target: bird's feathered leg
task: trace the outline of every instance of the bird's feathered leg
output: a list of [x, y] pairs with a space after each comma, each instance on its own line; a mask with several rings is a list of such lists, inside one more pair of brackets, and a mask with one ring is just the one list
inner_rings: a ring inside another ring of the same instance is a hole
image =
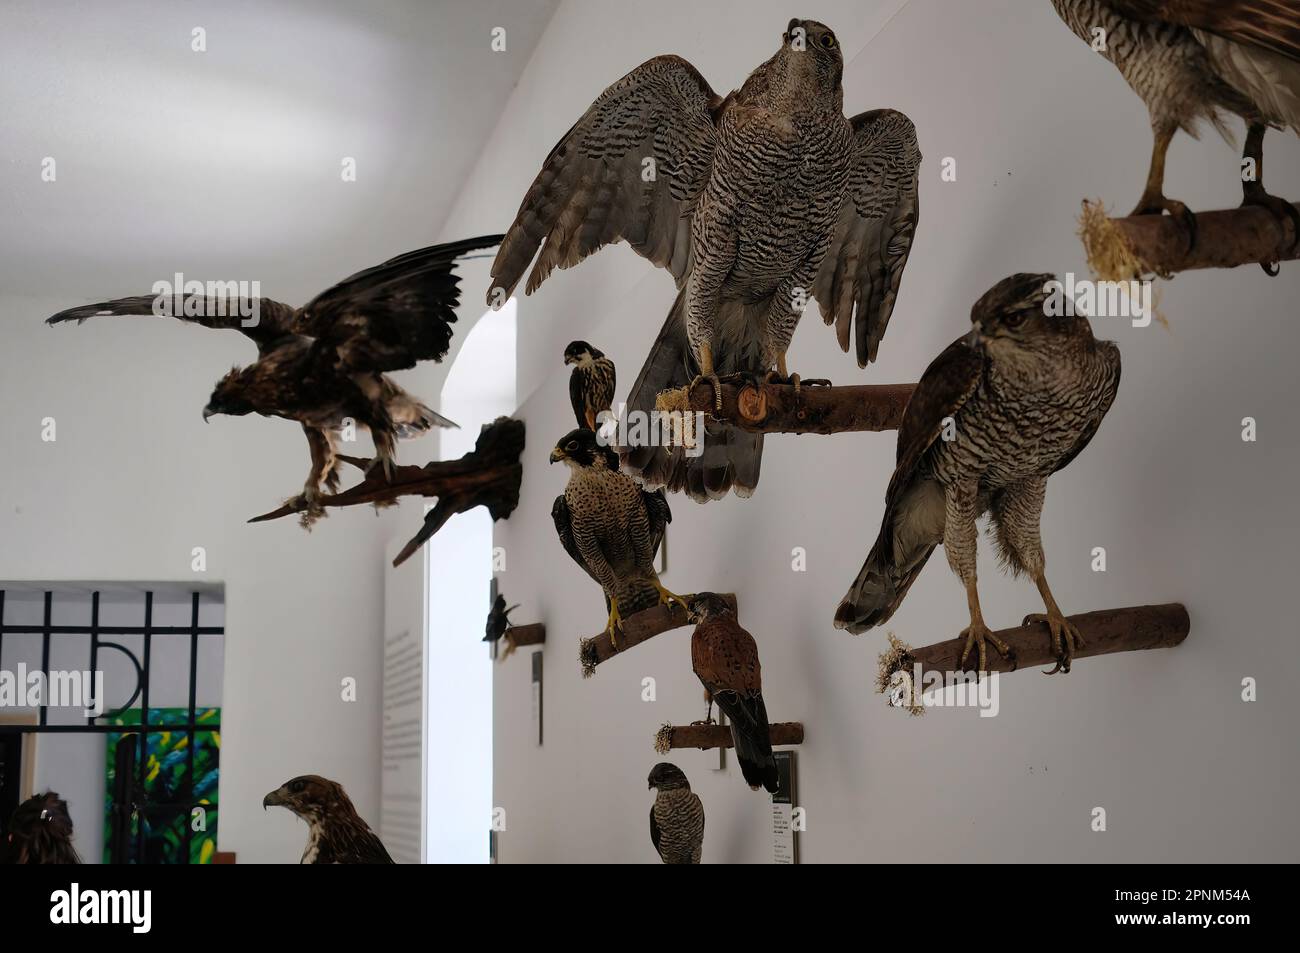
[[[1243, 160], [1253, 160], [1253, 177], [1249, 179], [1243, 178], [1243, 197], [1242, 206], [1259, 206], [1268, 210], [1278, 221], [1285, 237], [1287, 221], [1291, 227], [1291, 241], [1283, 248], [1279, 249], [1279, 258], [1290, 255], [1300, 242], [1300, 214], [1290, 202], [1266, 192], [1263, 183], [1263, 168], [1262, 145], [1267, 126], [1261, 122], [1253, 122], [1249, 126], [1243, 152]], [[1276, 276], [1280, 269], [1278, 261], [1260, 263], [1262, 269], [1271, 276]]]
[[382, 466], [385, 477], [391, 483], [395, 459], [396, 439], [391, 419], [383, 406], [372, 408], [373, 419], [365, 422], [371, 434], [375, 449], [375, 456], [365, 471], [367, 475], [377, 466]]
[[669, 604], [676, 603], [680, 605], [684, 608], [687, 608], [687, 601], [686, 597], [675, 594], [662, 585], [657, 577], [653, 579], [653, 584], [659, 595], [659, 604]]
[[322, 482], [332, 491], [338, 488], [339, 479], [336, 460], [332, 443], [326, 432], [318, 428], [303, 424], [303, 430], [308, 440], [312, 464], [311, 470], [299, 497], [289, 501], [289, 505], [303, 507], [299, 518], [300, 526], [309, 530], [315, 522], [328, 514], [319, 502]]
[[692, 388], [703, 379], [712, 383], [715, 394], [715, 409], [720, 412], [722, 408], [722, 389], [720, 380], [715, 371], [712, 347], [716, 316], [720, 307], [722, 286], [732, 261], [716, 254], [708, 263], [708, 267], [699, 263], [692, 271], [688, 280], [686, 295], [686, 327], [688, 340], [696, 357], [700, 371], [691, 383]]
[[978, 485], [974, 482], [946, 488], [946, 511], [943, 544], [950, 566], [963, 582], [967, 596], [971, 624], [959, 634], [965, 641], [959, 663], [963, 668], [973, 648], [977, 648], [978, 672], [987, 671], [986, 642], [990, 642], [1004, 658], [1011, 657], [1011, 649], [1006, 643], [998, 639], [984, 622], [979, 602], [976, 571], [977, 551]]
[[774, 363], [779, 381], [794, 385], [797, 397], [800, 390], [800, 376], [789, 372], [786, 357], [791, 340], [804, 310], [812, 296], [811, 289], [817, 277], [818, 268], [825, 251], [824, 246], [819, 254], [810, 256], [790, 275], [781, 281], [774, 294], [765, 318], [765, 338], [768, 343], [766, 349], [769, 367]]
[[714, 700], [713, 693], [706, 687], [704, 691], [704, 696], [707, 703], [706, 720], [692, 722], [693, 725], [711, 725], [715, 723], [712, 717], [712, 709]]
[[1196, 246], [1197, 224], [1194, 214], [1180, 201], [1167, 198], [1163, 193], [1166, 153], [1178, 127], [1174, 125], [1153, 125], [1153, 147], [1148, 176], [1143, 193], [1131, 215], [1161, 214], [1166, 211], [1180, 224], [1186, 234], [1189, 250]]

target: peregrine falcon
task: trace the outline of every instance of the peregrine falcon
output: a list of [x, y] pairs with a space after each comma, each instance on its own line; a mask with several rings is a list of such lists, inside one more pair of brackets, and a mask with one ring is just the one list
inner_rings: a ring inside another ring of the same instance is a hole
[[295, 777], [264, 797], [263, 806], [284, 806], [309, 825], [309, 840], [301, 860], [301, 864], [390, 864], [394, 863], [381, 841], [360, 817], [340, 784], [317, 775]]
[[[805, 304], [815, 298], [846, 352], [854, 335], [858, 365], [873, 361], [890, 318], [918, 220], [918, 170], [921, 158], [912, 121], [896, 110], [878, 109], [847, 119], [843, 111], [843, 58], [836, 35], [819, 21], [791, 19], [776, 53], [754, 70], [739, 90], [720, 97], [692, 65], [676, 55], [659, 56], [641, 65], [606, 89], [552, 151], [529, 189], [493, 263], [489, 303], [502, 303], [537, 256], [525, 289], [530, 294], [557, 268], [571, 267], [605, 245], [621, 240], [675, 278], [679, 294], [628, 398], [629, 411], [652, 412], [659, 392], [708, 378], [717, 390], [719, 374], [789, 378], [785, 355]], [[702, 501], [752, 493], [759, 477], [763, 437], [708, 420], [702, 454], [688, 457], [684, 449], [644, 445], [625, 449], [625, 466], [650, 486], [664, 486]]]
[[1292, 247], [1300, 238], [1300, 215], [1291, 204], [1266, 192], [1262, 182], [1262, 143], [1266, 127], [1300, 129], [1300, 4], [1287, 0], [1051, 0], [1057, 12], [1075, 34], [1103, 52], [1148, 107], [1154, 143], [1146, 186], [1133, 214], [1159, 214], [1166, 209], [1184, 225], [1191, 243], [1195, 240], [1195, 218], [1185, 205], [1163, 195], [1165, 156], [1173, 136], [1180, 128], [1195, 137], [1199, 120], [1206, 119], [1229, 140], [1220, 110], [1239, 115], [1248, 124], [1242, 163], [1254, 169], [1254, 177], [1243, 176], [1243, 205], [1261, 205], [1292, 224]]
[[655, 800], [650, 812], [650, 830], [652, 842], [664, 864], [699, 864], [701, 860], [705, 818], [702, 803], [699, 797], [691, 791], [688, 779], [680, 769], [667, 761], [655, 765], [648, 778], [648, 788], [657, 789]]
[[761, 688], [761, 669], [757, 646], [753, 636], [741, 626], [729, 604], [714, 593], [698, 593], [689, 603], [689, 617], [696, 625], [691, 642], [692, 667], [710, 697], [710, 712], [705, 721], [711, 722], [711, 707], [714, 700], [730, 722], [735, 753], [746, 782], [755, 791], [761, 787], [774, 794], [779, 786], [778, 771], [769, 736], [769, 723]]
[[1089, 443], [1114, 400], [1120, 377], [1120, 354], [1114, 342], [1095, 340], [1088, 319], [1079, 315], [1050, 316], [1047, 303], [1052, 274], [1019, 274], [1004, 279], [983, 295], [972, 308], [973, 329], [942, 352], [925, 371], [905, 411], [898, 438], [896, 468], [889, 484], [882, 526], [873, 548], [835, 615], [835, 626], [858, 633], [889, 620], [935, 547], [942, 542], [950, 565], [965, 585], [970, 615], [961, 662], [977, 645], [980, 670], [987, 669], [986, 640], [1006, 656], [1009, 650], [983, 622], [976, 585], [977, 518], [987, 513], [995, 530], [998, 553], [1014, 573], [1028, 573], [1036, 584], [1048, 612], [1031, 618], [1048, 625], [1059, 670], [1068, 671], [1075, 649], [1084, 641], [1057, 605], [1046, 580], [1039, 526], [1048, 477], [1070, 463]]
[[624, 617], [659, 604], [674, 601], [686, 606], [685, 600], [666, 589], [660, 582], [653, 562], [672, 514], [662, 491], [647, 492], [618, 469], [618, 456], [612, 449], [600, 443], [594, 431], [579, 427], [561, 438], [550, 455], [550, 463], [563, 461], [571, 470], [565, 490], [554, 502], [552, 516], [559, 537], [567, 553], [604, 591], [609, 615], [607, 629], [615, 645], [616, 631]]
[[564, 364], [573, 366], [569, 385], [570, 399], [578, 426], [596, 431], [600, 412], [612, 410], [616, 384], [616, 370], [613, 361], [602, 352], [584, 341], [572, 341], [564, 351]]
[[238, 330], [258, 345], [258, 360], [245, 368], [235, 368], [218, 382], [202, 416], [257, 414], [299, 421], [307, 437], [313, 465], [300, 497], [308, 521], [325, 514], [317, 503], [322, 485], [333, 491], [340, 481], [335, 435], [350, 420], [371, 432], [377, 457], [390, 477], [396, 439], [417, 436], [434, 426], [455, 427], [389, 379], [387, 372], [410, 368], [423, 360], [440, 361], [447, 353], [459, 299], [459, 278], [454, 271], [456, 260], [470, 251], [495, 246], [502, 236], [491, 235], [414, 250], [350, 276], [298, 309], [271, 299], [191, 296], [138, 296], [67, 309], [47, 319], [49, 325], [104, 315], [168, 315], [206, 327]]

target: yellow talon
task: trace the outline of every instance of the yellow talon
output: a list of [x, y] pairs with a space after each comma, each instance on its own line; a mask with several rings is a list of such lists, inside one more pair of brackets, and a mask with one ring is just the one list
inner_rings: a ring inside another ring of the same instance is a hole
[[618, 644], [615, 634], [616, 630], [621, 627], [621, 617], [619, 613], [616, 599], [610, 598], [610, 611], [607, 626], [607, 631], [610, 637], [611, 645], [617, 650]]
[[679, 604], [685, 609], [687, 606], [687, 599], [670, 591], [657, 580], [653, 583], [659, 594], [659, 600], [660, 604], [667, 604], [675, 602]]

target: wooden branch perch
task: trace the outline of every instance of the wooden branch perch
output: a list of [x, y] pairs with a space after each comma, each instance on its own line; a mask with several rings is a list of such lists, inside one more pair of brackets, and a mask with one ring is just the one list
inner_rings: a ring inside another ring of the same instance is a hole
[[[1074, 656], [1075, 660], [1113, 653], [1171, 647], [1181, 644], [1189, 634], [1190, 623], [1187, 611], [1180, 603], [1101, 610], [1068, 617], [1078, 628], [1086, 643]], [[915, 677], [915, 665], [919, 664], [922, 677], [929, 672], [944, 674], [961, 671], [959, 660], [965, 640], [958, 638], [916, 649], [897, 643], [881, 656], [877, 689], [887, 692], [895, 673], [901, 670]], [[1014, 653], [1014, 659], [1005, 659], [990, 646], [988, 653], [989, 671], [1010, 672], [1055, 663], [1046, 623], [1032, 623], [995, 632], [998, 637], [1009, 644]]]
[[[662, 604], [636, 613], [622, 620], [622, 627], [616, 631], [617, 646], [613, 646], [609, 633], [604, 631], [590, 638], [583, 639], [580, 644], [579, 658], [584, 678], [592, 676], [597, 666], [612, 657], [659, 634], [690, 624], [684, 607], [675, 602], [671, 604]], [[735, 610], [737, 605], [735, 595], [729, 593], [720, 595]]]
[[712, 383], [700, 381], [685, 396], [690, 410], [702, 412], [751, 432], [801, 434], [806, 433], [829, 434], [845, 432], [896, 430], [916, 384], [889, 384], [830, 386], [802, 384], [797, 395], [795, 387], [787, 384], [730, 383], [724, 380], [722, 388], [723, 404], [721, 412], [716, 411], [715, 395]]
[[[730, 725], [697, 725], [675, 726], [666, 724], [657, 732], [654, 744], [656, 752], [666, 755], [671, 749], [696, 748], [703, 750], [734, 747]], [[770, 725], [770, 739], [773, 746], [789, 746], [802, 744], [804, 740], [804, 727], [801, 722], [775, 723]]]
[[[521, 454], [524, 446], [525, 427], [522, 421], [501, 417], [481, 430], [474, 450], [456, 460], [431, 462], [422, 467], [407, 465], [394, 466], [391, 482], [379, 467], [368, 473], [361, 483], [339, 493], [322, 495], [316, 503], [321, 508], [351, 506], [368, 503], [378, 506], [390, 505], [403, 496], [437, 497], [438, 502], [426, 516], [423, 528], [409, 541], [392, 563], [397, 567], [415, 552], [454, 515], [480, 505], [487, 507], [494, 520], [507, 518], [517, 505], [522, 474]], [[312, 516], [313, 510], [299, 496], [271, 512], [248, 520], [254, 522], [276, 519], [296, 513]], [[340, 459], [363, 470], [370, 466], [370, 460], [340, 455]]]
[[521, 647], [545, 644], [546, 631], [544, 623], [532, 623], [523, 625], [511, 626], [504, 632], [504, 638], [509, 639], [516, 647]]
[[[1081, 228], [1090, 264], [1102, 279], [1121, 280], [1139, 278], [1152, 273], [1166, 277], [1178, 272], [1208, 268], [1230, 268], [1253, 263], [1267, 263], [1300, 258], [1300, 247], [1288, 247], [1295, 239], [1292, 225], [1281, 222], [1267, 210], [1257, 205], [1232, 209], [1196, 213], [1196, 238], [1192, 248], [1188, 249], [1188, 236], [1177, 221], [1168, 215], [1143, 215], [1107, 219], [1110, 227], [1090, 222], [1090, 210], [1085, 208]], [[1122, 270], [1139, 271], [1143, 274], [1115, 274], [1116, 267], [1106, 267], [1116, 250], [1110, 246], [1119, 238], [1125, 246], [1120, 257], [1135, 259], [1133, 266]]]

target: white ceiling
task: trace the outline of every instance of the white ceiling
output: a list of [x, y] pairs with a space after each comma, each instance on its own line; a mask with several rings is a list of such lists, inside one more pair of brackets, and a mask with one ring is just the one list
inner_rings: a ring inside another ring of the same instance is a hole
[[[179, 270], [202, 280], [259, 280], [262, 293], [298, 305], [332, 281], [399, 252], [438, 240], [441, 225], [559, 0], [420, 0], [184, 3], [149, 0], [79, 4], [5, 0], [0, 41], [0, 158], [0, 206], [6, 211], [0, 237], [0, 286], [5, 294], [59, 298], [72, 304], [100, 297], [147, 293], [152, 283]], [[339, 175], [344, 156], [356, 158], [357, 182], [344, 183]], [[42, 159], [55, 158], [57, 181], [41, 181]], [[491, 50], [491, 30], [505, 28], [506, 52]], [[195, 27], [206, 30], [206, 53], [190, 49]], [[500, 230], [502, 222], [482, 222], [482, 231]]]

